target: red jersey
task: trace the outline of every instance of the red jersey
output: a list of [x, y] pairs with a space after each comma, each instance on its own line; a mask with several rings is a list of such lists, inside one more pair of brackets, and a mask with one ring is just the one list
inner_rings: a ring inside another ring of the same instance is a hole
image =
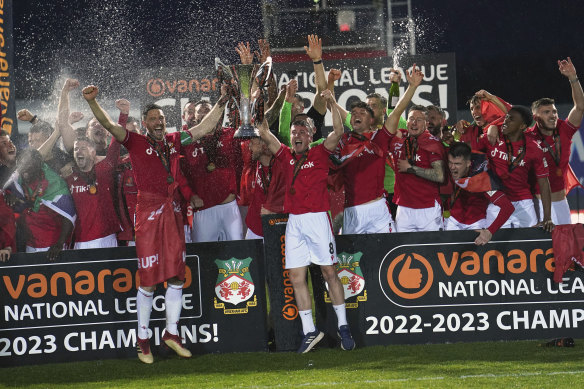
[[454, 192], [455, 200], [451, 204], [450, 213], [458, 222], [469, 225], [474, 223], [486, 217], [486, 213], [489, 203], [493, 203], [500, 208], [498, 216], [487, 229], [493, 234], [505, 223], [513, 212], [514, 208], [507, 196], [501, 190], [478, 193], [467, 191], [456, 187]]
[[[486, 151], [492, 169], [501, 179], [505, 188], [505, 192], [511, 201], [517, 201], [531, 199], [533, 197], [528, 179], [531, 171], [536, 178], [548, 177], [548, 166], [542, 150], [538, 145], [531, 137], [525, 136], [517, 142], [511, 142], [508, 146], [504, 137], [494, 146], [490, 145], [486, 136], [481, 138], [481, 148]], [[515, 164], [516, 168], [511, 167]]]
[[117, 188], [118, 210], [120, 217], [121, 225], [123, 230], [118, 233], [118, 239], [121, 240], [130, 241], [135, 239], [134, 225], [135, 223], [135, 212], [137, 201], [137, 196], [138, 190], [135, 183], [134, 173], [129, 156], [125, 156], [119, 161], [117, 169]]
[[465, 129], [464, 134], [461, 134], [459, 141], [469, 144], [472, 150], [478, 150], [480, 147], [480, 136], [484, 134], [484, 129], [475, 124], [473, 124]]
[[[168, 188], [174, 180], [179, 184], [179, 188], [182, 195], [186, 200], [190, 200], [192, 192], [188, 185], [187, 181], [181, 172], [179, 160], [181, 147], [181, 142], [190, 143], [190, 134], [186, 133], [181, 138], [181, 133], [176, 132], [165, 135], [169, 149], [170, 163], [170, 173], [164, 166], [156, 151], [151, 145], [146, 136], [126, 131], [126, 137], [122, 143], [128, 150], [133, 168], [135, 181], [138, 191], [157, 194], [167, 198], [168, 192]], [[156, 142], [161, 150], [164, 148], [164, 142]]]
[[[183, 147], [181, 151], [181, 166], [190, 186], [197, 195], [203, 200], [204, 206], [196, 210], [206, 209], [222, 203], [230, 194], [238, 194], [238, 176], [241, 172], [242, 165], [240, 140], [233, 138], [235, 128], [222, 128], [218, 136], [212, 134]], [[209, 146], [205, 147], [205, 142], [217, 142], [212, 157], [209, 156]]]
[[106, 158], [96, 164], [90, 172], [85, 173], [80, 171], [75, 167], [72, 174], [67, 177], [66, 181], [75, 204], [77, 215], [74, 232], [75, 242], [85, 242], [105, 237], [120, 231], [120, 223], [114, 207], [114, 174], [117, 164], [121, 147], [119, 143], [113, 140], [108, 149]]
[[[537, 123], [526, 131], [526, 134], [532, 138], [542, 149], [549, 168], [549, 180], [552, 193], [560, 191], [565, 188], [564, 176], [564, 172], [567, 168], [569, 163], [571, 151], [572, 138], [578, 128], [573, 126], [568, 120], [558, 120], [556, 131], [551, 135], [546, 136], [541, 133]], [[539, 187], [537, 192], [539, 193]]]
[[13, 210], [6, 204], [4, 199], [4, 195], [0, 190], [0, 250], [11, 246], [12, 252], [16, 252], [15, 238], [16, 230], [15, 218]]
[[[365, 148], [360, 154], [353, 158], [343, 167], [343, 171], [345, 194], [345, 206], [349, 207], [366, 203], [380, 197], [384, 196], [385, 192], [384, 186], [385, 170], [385, 162], [391, 137], [385, 126], [380, 129], [373, 132], [361, 134], [368, 138], [384, 152], [380, 157], [376, 152], [370, 148]], [[357, 143], [362, 142], [349, 134], [344, 134], [342, 141], [346, 144]]]
[[[436, 201], [440, 202], [440, 196], [439, 192], [440, 184], [408, 173], [401, 173], [395, 168], [395, 173], [396, 177], [393, 201], [398, 205], [416, 209], [420, 209], [433, 207]], [[431, 164], [436, 161], [443, 161], [444, 149], [439, 139], [433, 136], [427, 130], [418, 136], [418, 141], [419, 145], [412, 153], [412, 159], [415, 159], [414, 165], [426, 169], [432, 168]], [[391, 134], [390, 152], [393, 156], [394, 160], [406, 159], [407, 155], [404, 138], [399, 138]]]
[[326, 212], [330, 209], [329, 196], [327, 190], [327, 180], [329, 169], [329, 157], [332, 152], [325, 148], [323, 143], [309, 149], [305, 155], [299, 155], [293, 154], [287, 146], [282, 145], [276, 154], [277, 160], [281, 163], [286, 176], [286, 188], [284, 208], [286, 212], [293, 214], [300, 214], [316, 212]]
[[263, 236], [263, 231], [261, 217], [261, 210], [262, 206], [271, 212], [280, 213], [284, 213], [284, 204], [286, 185], [286, 178], [280, 162], [273, 158], [269, 166], [264, 166], [257, 160], [254, 172], [253, 179], [251, 184], [252, 192], [251, 200], [245, 220], [247, 227], [257, 235]]

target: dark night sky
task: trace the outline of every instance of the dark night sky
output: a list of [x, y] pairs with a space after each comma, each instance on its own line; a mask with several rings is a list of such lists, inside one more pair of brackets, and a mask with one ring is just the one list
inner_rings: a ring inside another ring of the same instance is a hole
[[[260, 3], [256, 0], [207, 1], [177, 0], [168, 1], [160, 0], [131, 1], [127, 0], [14, 0], [17, 98], [27, 98], [51, 87], [60, 71], [76, 72], [82, 69], [98, 68], [99, 77], [115, 77], [131, 71], [138, 66], [165, 66], [210, 65], [216, 55], [229, 60], [233, 54], [234, 41], [254, 40], [262, 35]], [[570, 55], [581, 75], [584, 70], [583, 8], [580, 1], [570, 0], [549, 1], [449, 0], [413, 0], [415, 15], [424, 33], [418, 43], [418, 52], [456, 52], [458, 104], [463, 109], [465, 100], [477, 90], [484, 88], [511, 101], [526, 104], [544, 95], [556, 97], [559, 103], [570, 103], [569, 86], [557, 70], [556, 60]]]

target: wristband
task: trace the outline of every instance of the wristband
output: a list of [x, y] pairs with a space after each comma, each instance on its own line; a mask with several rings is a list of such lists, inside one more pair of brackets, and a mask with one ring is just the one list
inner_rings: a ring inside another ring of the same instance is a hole
[[579, 78], [577, 77], [574, 79], [568, 81], [571, 83], [575, 83], [579, 81]]
[[37, 115], [32, 116], [34, 117], [28, 122], [32, 123], [37, 119]]
[[314, 66], [315, 65], [322, 64], [322, 59], [321, 59], [317, 61], [313, 61]]
[[416, 173], [414, 167], [410, 167], [405, 171], [410, 174], [414, 174], [415, 175]]

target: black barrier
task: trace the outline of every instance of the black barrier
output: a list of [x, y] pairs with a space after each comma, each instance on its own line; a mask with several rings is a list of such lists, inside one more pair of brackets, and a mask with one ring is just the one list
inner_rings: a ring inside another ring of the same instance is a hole
[[13, 17], [12, 19], [13, 11], [12, 0], [5, 0], [0, 2], [0, 100], [1, 118], [0, 128], [8, 132], [14, 140], [18, 133], [18, 127], [16, 117], [15, 101], [14, 74], [14, 64]]
[[[584, 326], [584, 283], [581, 272], [567, 272], [561, 285], [555, 284], [552, 278], [554, 266], [550, 235], [537, 228], [500, 230], [488, 245], [479, 247], [472, 244], [477, 234], [472, 231], [354, 235], [337, 236], [338, 272], [345, 290], [348, 319], [358, 346], [473, 341], [534, 339], [561, 337], [577, 337]], [[275, 256], [274, 240], [285, 242], [281, 232], [272, 235], [269, 230], [274, 223], [280, 231], [285, 231], [284, 220], [277, 224], [267, 219], [264, 226], [266, 258]], [[331, 305], [327, 304], [326, 332], [331, 339], [336, 336], [336, 317]], [[270, 300], [281, 293], [276, 284], [270, 284]], [[290, 331], [289, 336], [299, 336], [297, 331], [282, 327], [282, 331]], [[325, 288], [324, 283], [313, 284], [313, 289]], [[324, 300], [328, 303], [330, 299], [325, 291]]]
[[[584, 281], [580, 272], [568, 272], [560, 285], [552, 281], [554, 266], [550, 235], [538, 229], [500, 230], [486, 246], [477, 247], [473, 243], [477, 233], [470, 231], [353, 235], [337, 236], [338, 273], [345, 290], [348, 319], [358, 346], [401, 344], [578, 337], [584, 324]], [[45, 362], [135, 357], [136, 261], [134, 248], [67, 251], [57, 263], [47, 263], [44, 253], [13, 255], [9, 262], [0, 264], [0, 366], [11, 366]], [[286, 215], [264, 216], [266, 275], [261, 240], [192, 244], [187, 245], [187, 278], [184, 290], [180, 330], [188, 348], [196, 354], [215, 352], [267, 351], [266, 301], [264, 277], [267, 276], [270, 298], [271, 318], [277, 350], [295, 350], [300, 340], [301, 325], [290, 282], [284, 267]], [[336, 319], [318, 268], [312, 278], [318, 327], [327, 331], [331, 345], [336, 337]], [[162, 287], [155, 295], [151, 326], [155, 357], [164, 352], [157, 347], [165, 324]]]
[[[288, 218], [287, 214], [262, 215], [263, 230], [265, 238], [264, 243], [266, 259], [266, 272], [268, 287], [270, 295], [270, 320], [274, 334], [275, 347], [277, 351], [294, 351], [299, 348], [302, 338], [302, 326], [298, 314], [298, 310], [294, 296], [294, 291], [289, 276], [289, 271], [285, 269], [285, 231]], [[327, 318], [330, 314], [327, 309], [324, 282], [319, 266], [309, 266], [309, 272], [313, 286], [314, 306], [314, 312], [317, 328], [323, 328], [327, 326]], [[328, 338], [329, 343], [334, 341]]]
[[[136, 357], [135, 345], [136, 329], [136, 288], [139, 283], [134, 248], [63, 251], [58, 262], [48, 263], [45, 253], [27, 254], [14, 254], [9, 261], [0, 265], [0, 366], [11, 366], [69, 361]], [[179, 327], [185, 346], [195, 353], [267, 351], [266, 305], [263, 248], [261, 241], [236, 241], [229, 242], [188, 244], [186, 260], [187, 273], [183, 294], [183, 306]], [[164, 289], [160, 286], [155, 294], [150, 327], [152, 331], [151, 344], [155, 358], [165, 353], [164, 348], [159, 348], [161, 335], [165, 326]]]

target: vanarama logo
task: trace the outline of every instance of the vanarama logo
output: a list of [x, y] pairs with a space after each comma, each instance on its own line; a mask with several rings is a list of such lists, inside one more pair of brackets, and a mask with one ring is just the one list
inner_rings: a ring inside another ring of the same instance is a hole
[[434, 276], [432, 267], [426, 258], [416, 253], [402, 254], [392, 260], [387, 271], [387, 282], [392, 291], [397, 295], [405, 299], [415, 299], [424, 296], [433, 284]]
[[159, 78], [152, 78], [147, 81], [146, 88], [148, 95], [155, 97], [160, 97], [166, 94], [172, 95], [177, 94], [181, 94], [197, 92], [206, 92], [215, 91], [217, 88], [217, 78], [211, 79], [206, 78], [198, 79], [177, 79], [171, 80]]
[[407, 307], [427, 307], [461, 305], [479, 305], [500, 304], [502, 298], [511, 303], [535, 303], [559, 299], [581, 301], [584, 297], [584, 282], [579, 273], [566, 278], [561, 285], [555, 284], [550, 276], [554, 269], [553, 249], [541, 244], [539, 240], [518, 240], [514, 241], [497, 242], [496, 250], [489, 245], [477, 247], [466, 242], [436, 243], [397, 246], [387, 253], [380, 264], [378, 276], [380, 286], [386, 298], [398, 306]]

